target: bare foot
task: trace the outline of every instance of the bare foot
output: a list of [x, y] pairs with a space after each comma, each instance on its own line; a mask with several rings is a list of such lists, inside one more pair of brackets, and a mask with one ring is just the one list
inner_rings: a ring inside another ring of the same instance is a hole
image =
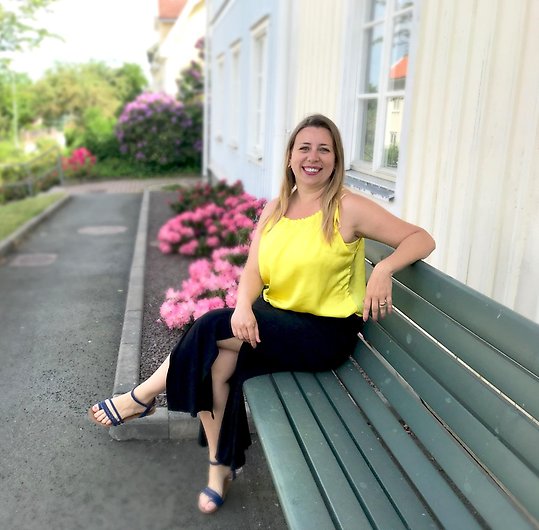
[[[230, 467], [213, 464], [209, 466], [209, 474], [208, 487], [217, 493], [224, 501], [232, 480], [232, 473]], [[214, 513], [219, 507], [205, 492], [200, 492], [198, 507], [200, 511], [207, 514]]]
[[[146, 406], [136, 402], [131, 395], [131, 393], [126, 393], [104, 401], [104, 403], [110, 412], [117, 421], [123, 420], [124, 421], [133, 416], [137, 416], [141, 414], [146, 410]], [[99, 404], [94, 404], [89, 410], [90, 419], [97, 423], [107, 427], [112, 425], [113, 421], [109, 417], [103, 408], [100, 408]], [[135, 392], [135, 396], [143, 403], [152, 403], [152, 397], [146, 401], [142, 401]]]

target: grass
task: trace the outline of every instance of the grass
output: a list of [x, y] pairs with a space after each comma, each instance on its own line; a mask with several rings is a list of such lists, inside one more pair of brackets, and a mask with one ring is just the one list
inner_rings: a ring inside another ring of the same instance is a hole
[[56, 193], [52, 194], [43, 194], [8, 203], [0, 206], [0, 240], [4, 239], [10, 235], [21, 226], [28, 221], [45, 210], [47, 207], [63, 198], [66, 195], [63, 193]]

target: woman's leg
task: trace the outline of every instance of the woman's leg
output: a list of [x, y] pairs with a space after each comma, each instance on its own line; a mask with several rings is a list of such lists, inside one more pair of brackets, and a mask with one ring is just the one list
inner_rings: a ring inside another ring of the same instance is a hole
[[[212, 378], [213, 406], [213, 418], [211, 412], [201, 410], [199, 417], [203, 425], [208, 444], [209, 460], [215, 463], [220, 432], [225, 408], [229, 393], [229, 386], [228, 382], [235, 370], [239, 350], [242, 342], [235, 338], [218, 341], [219, 353], [211, 368]], [[221, 465], [210, 465], [208, 486], [222, 496], [224, 491], [225, 482], [230, 479], [231, 468]], [[210, 512], [215, 511], [216, 505], [207, 495], [201, 493], [199, 501], [199, 509], [204, 512]]]
[[[169, 367], [170, 355], [165, 360], [150, 377], [135, 388], [133, 392], [138, 400], [143, 403], [150, 404], [154, 398], [165, 390], [167, 373]], [[114, 406], [122, 418], [127, 418], [130, 416], [142, 413], [145, 409], [141, 405], [134, 401], [129, 392], [115, 397], [111, 399]], [[92, 408], [93, 413], [96, 420], [104, 425], [109, 425], [112, 423], [103, 410], [99, 409], [96, 403]]]

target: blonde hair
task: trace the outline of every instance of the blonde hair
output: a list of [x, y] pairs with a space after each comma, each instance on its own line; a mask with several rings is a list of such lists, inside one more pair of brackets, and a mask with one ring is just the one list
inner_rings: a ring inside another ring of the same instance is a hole
[[295, 176], [289, 164], [292, 151], [298, 133], [303, 129], [309, 127], [323, 128], [329, 131], [332, 138], [335, 157], [335, 165], [334, 170], [321, 196], [322, 224], [322, 233], [329, 244], [333, 240], [335, 228], [334, 220], [343, 189], [344, 177], [344, 151], [340, 133], [336, 125], [328, 118], [320, 114], [315, 114], [307, 117], [300, 122], [291, 134], [287, 145], [284, 162], [284, 177], [282, 181], [279, 196], [273, 211], [263, 223], [264, 228], [270, 221], [272, 227], [283, 217], [289, 207], [289, 199], [296, 185]]

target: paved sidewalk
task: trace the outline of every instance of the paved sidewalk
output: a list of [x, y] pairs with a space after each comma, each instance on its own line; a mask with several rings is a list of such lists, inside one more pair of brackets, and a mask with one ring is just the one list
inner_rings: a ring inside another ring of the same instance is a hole
[[0, 433], [1, 458], [0, 469], [0, 518], [2, 528], [26, 530], [53, 528], [60, 530], [85, 529], [153, 530], [213, 528], [233, 529], [286, 528], [259, 444], [255, 443], [248, 453], [249, 464], [234, 485], [223, 508], [215, 516], [204, 516], [196, 510], [197, 493], [206, 482], [206, 451], [190, 441], [113, 441], [105, 430], [91, 424], [86, 417], [86, 410], [95, 400], [109, 396], [113, 385], [135, 237], [144, 184], [123, 182], [106, 185], [100, 183], [70, 191], [72, 199], [34, 229], [18, 248], [0, 263], [0, 384], [3, 391], [0, 412], [4, 420]]

